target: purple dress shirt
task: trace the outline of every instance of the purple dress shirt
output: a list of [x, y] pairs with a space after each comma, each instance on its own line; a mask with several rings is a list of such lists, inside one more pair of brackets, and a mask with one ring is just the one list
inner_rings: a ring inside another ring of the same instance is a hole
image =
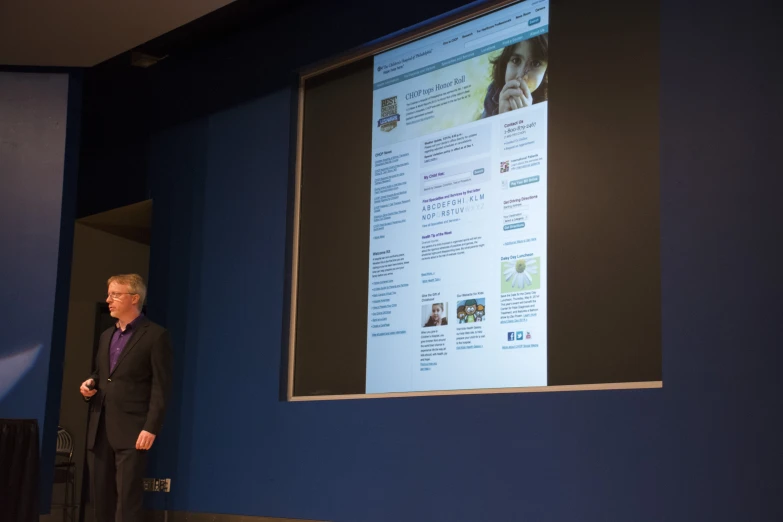
[[119, 328], [116, 328], [111, 338], [109, 350], [110, 362], [110, 373], [114, 371], [120, 355], [125, 348], [129, 340], [132, 336], [138, 323], [143, 316], [142, 314], [127, 325], [125, 331]]

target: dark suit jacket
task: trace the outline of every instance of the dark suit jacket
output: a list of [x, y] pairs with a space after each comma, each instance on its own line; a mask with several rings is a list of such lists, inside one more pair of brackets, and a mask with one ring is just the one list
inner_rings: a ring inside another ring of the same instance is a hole
[[101, 334], [96, 359], [96, 371], [91, 377], [95, 381], [98, 392], [89, 400], [90, 408], [87, 447], [93, 450], [100, 421], [103, 415], [110, 444], [114, 450], [134, 448], [140, 432], [144, 430], [157, 435], [162, 427], [171, 384], [172, 362], [170, 338], [167, 330], [142, 316], [135, 326], [135, 330], [121, 354], [113, 372], [109, 372], [109, 346], [115, 327], [109, 328]]

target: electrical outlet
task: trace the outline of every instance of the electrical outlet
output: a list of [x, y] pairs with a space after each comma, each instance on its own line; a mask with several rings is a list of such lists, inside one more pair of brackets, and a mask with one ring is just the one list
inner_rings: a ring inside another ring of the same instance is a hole
[[149, 478], [145, 478], [143, 481], [143, 490], [147, 492], [170, 492], [171, 484], [171, 479], [168, 478], [164, 479]]

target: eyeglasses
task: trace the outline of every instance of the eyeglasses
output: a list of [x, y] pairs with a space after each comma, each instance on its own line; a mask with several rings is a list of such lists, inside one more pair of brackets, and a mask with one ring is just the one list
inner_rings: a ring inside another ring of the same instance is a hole
[[117, 301], [121, 299], [121, 295], [126, 295], [124, 294], [131, 295], [137, 295], [136, 293], [128, 292], [112, 292], [106, 296], [114, 301]]

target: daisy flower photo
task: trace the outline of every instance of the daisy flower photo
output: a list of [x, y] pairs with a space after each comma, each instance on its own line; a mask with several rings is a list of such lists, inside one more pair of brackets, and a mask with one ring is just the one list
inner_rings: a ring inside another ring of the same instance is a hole
[[506, 261], [502, 262], [501, 271], [501, 293], [538, 289], [540, 287], [539, 266], [539, 257], [520, 259], [510, 261]]

